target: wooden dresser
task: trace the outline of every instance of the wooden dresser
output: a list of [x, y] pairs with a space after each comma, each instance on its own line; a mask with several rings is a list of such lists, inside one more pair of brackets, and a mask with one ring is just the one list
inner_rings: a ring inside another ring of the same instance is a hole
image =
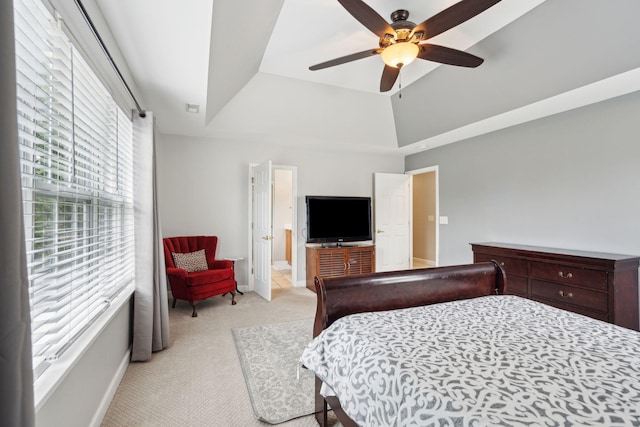
[[315, 292], [314, 276], [331, 277], [374, 272], [375, 268], [375, 250], [373, 245], [366, 245], [362, 246], [323, 247], [309, 246], [306, 247], [306, 287]]
[[507, 275], [507, 293], [522, 296], [554, 306], [635, 330], [639, 330], [638, 285], [638, 270], [640, 263], [640, 257], [634, 256], [531, 246], [492, 242], [490, 243], [471, 243], [475, 262], [496, 261], [503, 267]]

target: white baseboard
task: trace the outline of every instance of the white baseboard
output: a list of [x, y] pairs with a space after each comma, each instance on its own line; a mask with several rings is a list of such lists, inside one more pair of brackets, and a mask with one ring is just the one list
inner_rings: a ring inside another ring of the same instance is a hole
[[131, 354], [131, 346], [124, 356], [117, 371], [105, 393], [101, 402], [97, 409], [89, 426], [92, 427], [99, 427], [102, 423], [122, 379], [130, 362]]

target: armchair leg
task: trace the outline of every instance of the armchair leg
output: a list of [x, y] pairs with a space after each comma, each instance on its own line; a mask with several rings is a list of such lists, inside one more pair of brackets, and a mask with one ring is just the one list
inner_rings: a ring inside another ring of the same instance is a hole
[[234, 291], [231, 291], [232, 296], [232, 300], [231, 304], [234, 305], [238, 304], [237, 303], [235, 300], [236, 293], [235, 289]]
[[197, 317], [196, 305], [196, 301], [192, 301], [191, 303], [193, 310], [191, 318], [192, 317]]
[[177, 307], [176, 306], [176, 300], [177, 302], [176, 298], [173, 298], [172, 307], [173, 308]]

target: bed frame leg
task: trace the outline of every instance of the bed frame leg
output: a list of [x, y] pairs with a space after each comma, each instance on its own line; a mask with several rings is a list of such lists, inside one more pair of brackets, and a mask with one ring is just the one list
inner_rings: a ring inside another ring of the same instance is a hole
[[327, 426], [328, 424], [328, 405], [325, 399], [323, 405], [324, 406], [323, 411], [323, 426]]
[[325, 399], [320, 393], [321, 382], [316, 376], [315, 381], [315, 417], [320, 427], [326, 427], [328, 420], [328, 405]]

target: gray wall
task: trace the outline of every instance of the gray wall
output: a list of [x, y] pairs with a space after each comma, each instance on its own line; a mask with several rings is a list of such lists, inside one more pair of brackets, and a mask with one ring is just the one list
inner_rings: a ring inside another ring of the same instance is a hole
[[218, 257], [229, 256], [245, 256], [245, 262], [235, 263], [240, 290], [249, 283], [246, 261], [248, 253], [248, 187], [249, 165], [271, 160], [273, 164], [284, 166], [298, 166], [297, 222], [297, 254], [298, 284], [304, 286], [306, 263], [304, 240], [305, 216], [305, 195], [339, 195], [372, 196], [373, 172], [403, 173], [404, 164], [403, 156], [399, 154], [380, 154], [297, 148], [289, 146], [264, 143], [246, 143], [160, 134], [157, 160], [160, 219], [164, 236], [199, 234], [210, 234], [219, 236]]
[[439, 165], [440, 215], [449, 216], [449, 225], [440, 225], [440, 265], [472, 262], [471, 242], [496, 241], [636, 255], [640, 254], [640, 91], [628, 95], [406, 157], [406, 171]]
[[404, 146], [513, 109], [640, 67], [640, 55], [636, 53], [640, 42], [640, 26], [636, 24], [640, 11], [640, 3], [636, 0], [619, 0], [614, 3], [598, 0], [547, 0], [514, 22], [467, 50], [487, 60], [477, 68], [441, 66], [405, 89], [400, 99], [398, 94], [391, 96], [399, 146]]

